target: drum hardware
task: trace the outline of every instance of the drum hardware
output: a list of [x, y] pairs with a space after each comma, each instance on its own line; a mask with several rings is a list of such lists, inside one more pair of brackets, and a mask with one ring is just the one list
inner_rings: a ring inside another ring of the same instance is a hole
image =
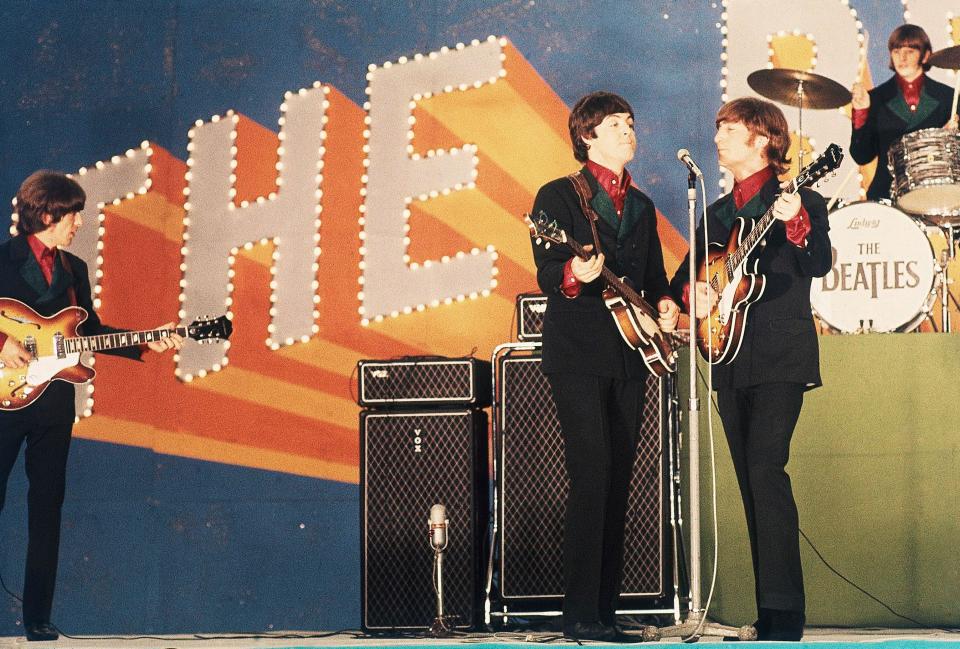
[[956, 257], [955, 248], [960, 242], [960, 229], [955, 229], [954, 224], [950, 223], [941, 228], [946, 239], [946, 248], [942, 251], [939, 267], [941, 298], [941, 330], [945, 333], [951, 332], [951, 317], [949, 311], [949, 305], [951, 301], [960, 311], [960, 305], [950, 289], [950, 285], [953, 281], [949, 276], [949, 265]]
[[803, 134], [802, 118], [804, 106], [811, 109], [827, 109], [838, 108], [849, 103], [852, 98], [851, 93], [840, 84], [824, 76], [798, 70], [777, 68], [756, 70], [747, 77], [748, 85], [757, 93], [769, 99], [788, 105], [798, 107], [798, 134], [800, 143], [798, 147], [799, 168], [804, 167], [802, 142]]
[[813, 280], [811, 287], [811, 303], [821, 322], [835, 331], [846, 333], [889, 332], [905, 332], [914, 330], [929, 317], [943, 280], [931, 243], [922, 224], [897, 208], [867, 201], [854, 203], [833, 211], [829, 216], [833, 254], [832, 266], [825, 277]]

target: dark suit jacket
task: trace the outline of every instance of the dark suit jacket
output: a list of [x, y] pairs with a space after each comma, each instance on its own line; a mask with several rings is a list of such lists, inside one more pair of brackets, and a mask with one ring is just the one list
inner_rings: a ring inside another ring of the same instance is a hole
[[901, 93], [895, 76], [869, 91], [871, 103], [867, 121], [861, 128], [852, 130], [850, 154], [858, 164], [866, 164], [878, 157], [877, 171], [867, 192], [867, 198], [871, 200], [890, 198], [892, 177], [887, 165], [889, 147], [907, 133], [929, 128], [941, 128], [949, 121], [953, 89], [928, 77], [924, 81], [920, 101], [915, 112], [910, 111]]
[[[68, 260], [69, 269], [65, 268], [59, 254], [56, 258], [52, 283], [48, 286], [38, 263], [29, 246], [26, 236], [20, 235], [0, 244], [0, 297], [13, 298], [26, 304], [42, 315], [48, 317], [71, 305], [69, 287], [73, 286], [78, 306], [84, 308], [89, 315], [81, 327], [82, 335], [96, 335], [120, 331], [101, 323], [93, 307], [86, 263], [78, 257], [66, 251], [60, 251]], [[26, 408], [41, 413], [44, 418], [73, 421], [75, 414], [73, 385], [63, 381], [52, 381], [42, 396]], [[110, 353], [136, 359], [141, 355], [140, 348], [113, 349]], [[0, 412], [0, 418], [12, 413]]]
[[[570, 300], [560, 292], [565, 264], [573, 255], [566, 247], [553, 245], [548, 249], [534, 243], [533, 248], [539, 287], [548, 297], [543, 328], [543, 349], [542, 370], [546, 373], [570, 372], [622, 379], [644, 377], [648, 373], [639, 354], [626, 345], [601, 297], [605, 282], [600, 278], [583, 286], [578, 297]], [[618, 217], [610, 197], [584, 166], [582, 171], [592, 191], [591, 205], [599, 215], [598, 232], [607, 267], [619, 277], [627, 277], [637, 291], [645, 291], [647, 301], [656, 308], [657, 301], [669, 293], [657, 227], [655, 206], [647, 196], [634, 187], [628, 189], [622, 217]], [[569, 180], [563, 177], [544, 185], [537, 194], [533, 208], [535, 214], [542, 210], [572, 238], [584, 245], [593, 243], [591, 227], [581, 208], [577, 194]]]
[[[749, 308], [742, 345], [734, 360], [727, 364], [713, 366], [713, 380], [715, 389], [746, 387], [765, 383], [784, 382], [799, 383], [809, 387], [820, 386], [818, 342], [809, 299], [811, 278], [824, 276], [831, 269], [832, 257], [826, 206], [823, 196], [813, 191], [801, 189], [801, 200], [809, 215], [812, 228], [804, 248], [796, 247], [786, 239], [786, 229], [783, 222], [775, 221], [766, 235], [747, 261], [748, 268], [754, 259], [759, 259], [758, 271], [767, 278], [762, 298]], [[761, 188], [759, 193], [736, 214], [732, 193], [725, 195], [706, 209], [710, 243], [727, 242], [734, 215], [748, 217], [748, 223], [760, 217], [773, 202], [779, 191], [777, 178], [773, 178]], [[686, 258], [671, 283], [676, 299], [681, 300], [688, 278]], [[697, 230], [697, 260], [702, 259], [703, 226], [702, 221]]]

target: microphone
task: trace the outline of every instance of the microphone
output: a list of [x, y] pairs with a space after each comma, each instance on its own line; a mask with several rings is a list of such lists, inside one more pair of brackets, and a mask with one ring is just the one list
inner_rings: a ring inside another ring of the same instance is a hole
[[435, 551], [441, 551], [445, 549], [448, 541], [447, 535], [448, 521], [444, 504], [436, 504], [431, 507], [429, 517], [430, 539], [431, 545]]
[[703, 175], [700, 169], [692, 159], [688, 150], [682, 147], [677, 153], [677, 158], [688, 167], [688, 168], [695, 176], [700, 177]]

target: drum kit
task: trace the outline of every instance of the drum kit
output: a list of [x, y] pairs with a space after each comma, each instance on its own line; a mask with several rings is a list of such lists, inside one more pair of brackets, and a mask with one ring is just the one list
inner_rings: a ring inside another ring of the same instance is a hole
[[[863, 201], [842, 205], [830, 213], [833, 262], [831, 271], [821, 280], [813, 281], [810, 301], [821, 323], [834, 332], [849, 333], [914, 331], [927, 319], [935, 329], [932, 311], [938, 296], [941, 303], [941, 331], [951, 331], [949, 303], [960, 309], [960, 304], [949, 289], [948, 265], [956, 258], [955, 248], [960, 242], [960, 134], [954, 130], [930, 128], [906, 134], [889, 148], [887, 164], [893, 178], [891, 189], [892, 202]], [[840, 84], [822, 75], [790, 69], [765, 69], [752, 72], [746, 80], [752, 89], [766, 98], [798, 108], [801, 143], [803, 109], [835, 109], [849, 104], [853, 96]], [[929, 61], [932, 66], [960, 71], [960, 45], [934, 52]], [[932, 240], [942, 235], [947, 245], [937, 259]], [[959, 72], [951, 114], [956, 114], [960, 77]], [[803, 146], [799, 146], [799, 167], [803, 166]]]

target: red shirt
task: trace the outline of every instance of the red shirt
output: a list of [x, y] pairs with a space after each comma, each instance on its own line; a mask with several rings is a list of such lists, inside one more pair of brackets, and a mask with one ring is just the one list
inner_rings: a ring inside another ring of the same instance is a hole
[[[895, 79], [906, 104], [912, 112], [917, 110], [925, 78], [925, 76], [922, 72], [917, 78], [912, 81], [908, 81], [897, 73]], [[854, 129], [862, 128], [866, 122], [869, 112], [869, 108], [865, 109], [854, 109], [852, 115]]]
[[[33, 234], [27, 236], [27, 241], [32, 252], [39, 265], [48, 285], [52, 284], [52, 279], [53, 275], [57, 248], [49, 248]], [[6, 343], [7, 336], [4, 332], [0, 332], [0, 348]]]
[[48, 285], [52, 284], [52, 278], [54, 270], [55, 260], [57, 248], [49, 248], [34, 235], [28, 235], [27, 241], [41, 269]]
[[[618, 217], [622, 217], [626, 196], [632, 180], [628, 170], [624, 168], [622, 177], [618, 177], [613, 171], [588, 159], [585, 167], [597, 180], [599, 185], [610, 197], [616, 210]], [[563, 294], [569, 298], [575, 298], [580, 294], [581, 284], [573, 274], [572, 269], [573, 257], [564, 266], [564, 275], [561, 290]]]

